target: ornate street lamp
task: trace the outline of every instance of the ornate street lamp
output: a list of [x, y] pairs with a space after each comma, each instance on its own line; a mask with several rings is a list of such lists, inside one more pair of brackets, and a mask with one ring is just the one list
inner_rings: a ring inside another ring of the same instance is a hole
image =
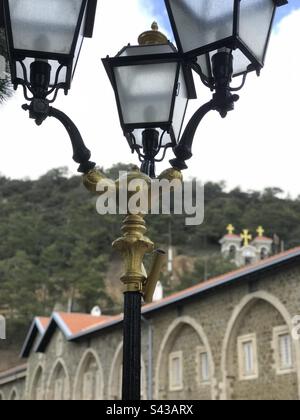
[[[119, 192], [124, 184], [128, 190], [128, 203], [132, 194], [129, 188], [130, 181], [141, 181], [146, 188], [144, 192], [148, 195], [155, 173], [155, 163], [164, 159], [167, 149], [175, 147], [179, 140], [189, 99], [196, 97], [191, 68], [184, 61], [175, 48], [159, 30], [157, 24], [153, 23], [151, 31], [147, 31], [139, 36], [139, 46], [127, 46], [114, 58], [107, 57], [103, 62], [115, 93], [122, 129], [132, 152], [137, 152], [142, 164], [140, 172], [136, 169], [126, 175], [126, 180], [121, 178], [115, 184]], [[126, 271], [121, 279], [124, 285], [124, 331], [123, 366], [123, 400], [140, 400], [141, 370], [141, 310], [142, 298], [147, 304], [151, 302], [166, 254], [162, 251], [155, 251], [152, 268], [148, 277], [143, 264], [145, 254], [154, 253], [154, 244], [146, 235], [147, 228], [144, 220], [145, 214], [132, 214], [129, 209], [122, 228], [123, 236], [114, 242], [113, 247], [123, 255]], [[84, 178], [84, 184], [91, 192], [98, 192], [97, 184], [106, 177], [97, 170], [91, 170]], [[159, 179], [182, 180], [181, 172], [171, 168], [160, 175]]]
[[[268, 46], [277, 7], [287, 4], [288, 0], [165, 0], [166, 5], [179, 52], [201, 78], [202, 82], [214, 92], [213, 99], [198, 110], [189, 123], [179, 143], [174, 149], [176, 159], [172, 160], [170, 164], [179, 169], [186, 169], [185, 161], [192, 157], [192, 145], [194, 136], [198, 126], [204, 116], [211, 110], [217, 110], [224, 119], [228, 112], [234, 109], [234, 104], [240, 97], [231, 93], [241, 89], [244, 85], [249, 72], [255, 71], [259, 74], [264, 65]], [[244, 76], [241, 85], [236, 88], [231, 86], [232, 78], [237, 76]]]
[[12, 83], [15, 89], [22, 85], [25, 99], [30, 102], [30, 105], [24, 105], [22, 109], [30, 111], [30, 116], [39, 125], [48, 117], [53, 117], [57, 119], [64, 125], [70, 136], [74, 150], [74, 160], [80, 164], [79, 172], [86, 172], [96, 165], [90, 162], [90, 152], [85, 147], [79, 132], [71, 120], [62, 112], [50, 106], [55, 100], [60, 89], [64, 90], [66, 95], [69, 91], [84, 37], [92, 37], [97, 0], [4, 0], [4, 13]]
[[154, 21], [151, 31], [144, 32], [139, 38], [139, 46], [125, 46], [115, 58], [105, 58], [103, 62], [115, 93], [122, 129], [132, 151], [137, 153], [142, 164], [141, 170], [152, 178], [155, 178], [155, 163], [163, 160], [168, 148], [174, 148], [180, 139], [184, 119], [189, 99], [195, 98], [195, 89], [191, 70], [184, 62], [174, 46], [158, 29], [157, 25]]

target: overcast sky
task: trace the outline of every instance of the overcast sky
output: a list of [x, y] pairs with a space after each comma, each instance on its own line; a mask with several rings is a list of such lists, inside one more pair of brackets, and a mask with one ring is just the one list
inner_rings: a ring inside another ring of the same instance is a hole
[[[258, 190], [276, 185], [295, 196], [300, 195], [300, 108], [299, 104], [300, 92], [299, 76], [300, 60], [300, 50], [298, 44], [300, 37], [300, 0], [290, 0], [288, 7], [281, 9], [272, 38], [267, 62], [260, 78], [250, 76], [246, 86], [240, 93], [241, 99], [235, 110], [224, 121], [215, 113], [210, 114], [200, 126], [195, 140], [194, 157], [185, 173], [186, 177], [196, 176], [203, 181], [226, 181], [229, 188], [240, 186], [244, 189]], [[128, 42], [135, 44], [139, 34], [150, 27], [153, 20], [158, 20], [161, 29], [172, 38], [163, 0], [101, 0], [99, 3], [93, 39], [85, 41], [71, 91], [67, 97], [60, 94], [55, 106], [63, 110], [76, 122], [88, 147], [92, 150], [93, 158], [101, 166], [108, 167], [117, 162], [137, 162], [137, 158], [131, 155], [126, 141], [123, 137], [118, 118], [113, 91], [105, 73], [100, 59], [108, 54], [113, 56]], [[69, 139], [63, 127], [56, 120], [48, 119], [42, 127], [37, 127], [20, 106], [25, 102], [19, 90], [16, 95], [0, 108], [1, 134], [0, 173], [12, 178], [37, 177], [55, 167], [68, 166], [74, 174], [78, 168], [73, 162]], [[211, 93], [198, 82], [198, 100], [190, 102], [188, 117], [203, 103], [210, 99]], [[168, 166], [168, 159], [158, 167], [162, 170]], [[171, 150], [168, 157], [173, 157]]]

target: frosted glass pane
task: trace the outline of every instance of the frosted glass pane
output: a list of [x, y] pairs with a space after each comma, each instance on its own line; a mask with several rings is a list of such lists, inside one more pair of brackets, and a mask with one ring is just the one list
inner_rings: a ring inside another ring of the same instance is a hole
[[[183, 121], [187, 106], [188, 102], [188, 95], [184, 77], [182, 69], [181, 70], [179, 81], [178, 88], [174, 110], [173, 121], [172, 125], [176, 141], [178, 142], [180, 134], [182, 129]], [[169, 133], [165, 132], [162, 138], [162, 147], [166, 147], [168, 145], [173, 144], [171, 136]], [[145, 129], [138, 129], [134, 131], [137, 144], [142, 147], [142, 134]], [[156, 127], [156, 129], [159, 133], [160, 140], [163, 133], [162, 129]]]
[[169, 119], [176, 74], [177, 68], [177, 63], [167, 63], [163, 64], [159, 64], [127, 66], [115, 68], [115, 74], [118, 92], [125, 124], [161, 122], [167, 122]]
[[77, 42], [75, 50], [73, 65], [73, 74], [75, 70], [81, 49], [84, 39], [85, 25], [86, 17], [86, 13], [85, 11], [84, 17], [81, 23], [81, 26]]
[[[134, 134], [136, 141], [137, 145], [141, 146], [142, 148], [142, 136], [144, 129], [136, 129], [138, 130], [134, 130]], [[171, 143], [172, 145], [171, 135], [166, 132], [163, 137], [162, 146], [163, 147]], [[155, 128], [159, 133], [159, 138], [160, 140], [163, 133], [163, 130], [159, 128]]]
[[139, 46], [128, 47], [118, 56], [124, 57], [133, 56], [144, 55], [159, 54], [163, 54], [174, 53], [174, 49], [168, 44], [164, 45], [159, 45]]
[[[51, 87], [54, 83], [57, 70], [60, 65], [57, 61], [48, 60], [48, 62], [51, 66], [52, 71], [51, 72], [51, 76], [50, 83]], [[27, 72], [27, 77], [30, 78], [30, 65], [36, 60], [31, 58], [26, 58], [23, 62], [26, 68]], [[63, 67], [61, 70], [58, 81], [60, 83], [65, 83], [66, 81], [66, 67]], [[23, 69], [20, 63], [18, 62], [17, 61], [16, 69], [18, 78], [24, 79]]]
[[233, 22], [234, 0], [169, 0], [181, 42], [184, 52], [190, 51], [223, 39], [233, 35]]
[[[208, 64], [208, 55], [206, 54], [198, 57], [197, 61], [201, 68], [203, 73], [208, 77], [211, 77], [210, 70], [210, 68]], [[212, 52], [215, 53], [216, 53], [216, 51]], [[210, 58], [210, 55], [209, 56]]]
[[234, 76], [245, 72], [247, 71], [248, 67], [251, 63], [249, 59], [238, 49], [233, 52], [233, 62]]
[[[248, 66], [252, 63], [250, 61], [239, 49], [234, 51], [233, 52], [233, 71], [234, 69], [233, 76], [234, 76], [238, 75], [247, 71]], [[203, 72], [207, 77], [211, 77], [211, 76], [207, 62], [207, 57], [208, 56], [205, 55], [198, 57], [198, 63], [201, 67]], [[217, 50], [210, 53], [210, 63], [212, 59], [212, 57], [218, 52]]]
[[12, 26], [14, 46], [17, 49], [30, 50], [55, 53], [69, 54], [73, 41], [75, 29], [77, 24], [82, 3], [82, 0], [9, 0], [9, 3]]
[[173, 124], [172, 124], [176, 141], [178, 140], [181, 132], [183, 121], [183, 120], [186, 110], [188, 102], [188, 94], [186, 86], [183, 71], [181, 68], [178, 86], [176, 99], [173, 117]]
[[264, 56], [264, 52], [275, 6], [273, 0], [241, 0], [240, 27], [240, 37], [258, 59], [262, 62]]

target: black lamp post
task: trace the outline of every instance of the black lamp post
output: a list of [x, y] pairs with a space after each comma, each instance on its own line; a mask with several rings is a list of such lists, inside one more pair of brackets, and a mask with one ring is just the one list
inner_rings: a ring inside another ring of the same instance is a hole
[[[216, 109], [224, 119], [228, 112], [234, 109], [234, 104], [240, 97], [232, 93], [239, 90], [244, 86], [248, 72], [256, 71], [258, 76], [264, 65], [268, 46], [277, 7], [287, 4], [288, 0], [196, 0], [165, 0], [167, 9], [179, 51], [183, 58], [201, 78], [202, 82], [214, 92], [213, 99], [198, 110], [188, 124], [179, 143], [174, 149], [176, 159], [171, 161], [172, 166], [178, 169], [183, 169], [187, 168], [185, 161], [192, 157], [192, 146], [195, 133], [200, 122], [209, 111]], [[231, 87], [232, 77], [243, 76], [242, 84], [236, 88]]]
[[30, 111], [30, 118], [34, 119], [39, 126], [48, 117], [53, 117], [59, 120], [65, 127], [70, 137], [73, 147], [75, 162], [80, 163], [79, 172], [86, 173], [96, 165], [89, 161], [91, 154], [85, 146], [79, 131], [71, 120], [62, 112], [50, 106], [55, 100], [59, 90], [63, 88], [65, 95], [69, 91], [84, 37], [92, 37], [97, 0], [4, 0], [4, 13], [12, 83], [15, 89], [22, 85], [25, 99], [30, 102], [30, 105], [24, 105], [22, 109]]
[[139, 46], [125, 46], [115, 58], [106, 57], [103, 62], [114, 90], [122, 129], [132, 151], [137, 153], [142, 164], [141, 171], [155, 179], [155, 163], [163, 160], [168, 148], [174, 148], [180, 139], [184, 119], [189, 99], [196, 97], [191, 68], [184, 63], [174, 46], [158, 29], [157, 23], [153, 23], [152, 30], [144, 33], [139, 37]]

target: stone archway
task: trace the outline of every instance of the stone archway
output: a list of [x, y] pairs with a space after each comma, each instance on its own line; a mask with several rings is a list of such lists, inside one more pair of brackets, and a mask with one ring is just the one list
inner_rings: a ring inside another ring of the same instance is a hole
[[70, 377], [65, 363], [63, 359], [58, 359], [55, 363], [51, 371], [47, 387], [46, 398], [48, 400], [66, 400], [66, 401], [71, 399], [71, 386]]
[[[118, 346], [115, 352], [110, 370], [108, 392], [108, 400], [122, 400], [122, 376], [123, 354], [123, 340]], [[141, 363], [142, 368], [141, 383], [141, 396], [143, 400], [147, 400], [147, 387], [146, 368], [143, 357]]]
[[[165, 371], [169, 365], [168, 357], [175, 341], [185, 332], [186, 333], [193, 334], [194, 345], [191, 343], [186, 343], [190, 349], [183, 356], [183, 363], [189, 356], [192, 361], [186, 363], [194, 370], [192, 380], [194, 384], [194, 391], [193, 397], [199, 399], [216, 399], [215, 387], [216, 383], [215, 376], [215, 366], [210, 345], [207, 337], [201, 325], [197, 323], [197, 321], [188, 316], [184, 316], [175, 320], [169, 327], [160, 345], [156, 366], [155, 377], [155, 396], [156, 400], [161, 399], [161, 390], [167, 386], [161, 383], [161, 377], [167, 378], [169, 376]], [[207, 354], [210, 368], [210, 379], [209, 384], [206, 384], [204, 389], [199, 382], [197, 368], [198, 348], [202, 347]]]
[[10, 393], [9, 396], [9, 401], [16, 401], [20, 400], [20, 397], [18, 392], [16, 388], [13, 388]]
[[35, 401], [40, 401], [44, 400], [45, 395], [43, 394], [45, 393], [44, 386], [44, 370], [42, 365], [41, 364], [36, 367], [36, 368], [34, 372], [29, 390], [29, 399]]
[[73, 400], [103, 400], [103, 388], [104, 390], [103, 369], [98, 354], [93, 350], [88, 348], [83, 355], [79, 364], [75, 378], [75, 382]]
[[[292, 333], [292, 318], [285, 306], [281, 303], [279, 299], [272, 295], [264, 291], [260, 291], [248, 295], [244, 297], [234, 310], [227, 327], [222, 347], [221, 368], [223, 378], [221, 399], [226, 400], [232, 398], [232, 392], [233, 383], [236, 379], [233, 371], [234, 367], [230, 358], [234, 348], [236, 349], [237, 345], [237, 337], [241, 324], [247, 315], [256, 310], [259, 306], [266, 305], [273, 314], [280, 318], [282, 324], [286, 325], [291, 335]], [[297, 392], [300, 399], [300, 352], [299, 343], [293, 340], [293, 349], [295, 356], [295, 366], [298, 384]], [[268, 352], [272, 353], [274, 351], [272, 340], [270, 339]], [[274, 324], [272, 327], [270, 320], [270, 325], [264, 327], [269, 329], [268, 334], [271, 335], [270, 328], [274, 327]], [[259, 327], [263, 324], [263, 319], [258, 320], [256, 315]], [[272, 356], [274, 359], [274, 354]]]

